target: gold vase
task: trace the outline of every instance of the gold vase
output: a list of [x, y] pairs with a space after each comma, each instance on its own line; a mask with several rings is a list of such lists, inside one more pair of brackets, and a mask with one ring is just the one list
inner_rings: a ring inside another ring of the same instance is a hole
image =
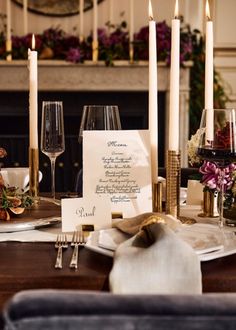
[[212, 217], [214, 218], [219, 216], [217, 204], [218, 200], [218, 194], [217, 192], [205, 191], [203, 193], [203, 213], [199, 214], [199, 216], [204, 217]]

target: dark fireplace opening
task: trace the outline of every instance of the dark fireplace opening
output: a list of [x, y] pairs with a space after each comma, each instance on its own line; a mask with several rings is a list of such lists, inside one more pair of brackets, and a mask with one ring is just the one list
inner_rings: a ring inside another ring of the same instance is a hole
[[[77, 173], [81, 166], [81, 147], [78, 142], [78, 136], [81, 117], [84, 105], [93, 104], [111, 104], [118, 105], [121, 119], [122, 129], [126, 130], [133, 129], [148, 129], [148, 92], [69, 92], [65, 91], [49, 92], [39, 92], [38, 98], [39, 110], [39, 137], [41, 126], [41, 108], [43, 100], [62, 100], [64, 108], [64, 119], [66, 142], [66, 149], [64, 153], [58, 157], [56, 164], [56, 191], [65, 192], [74, 191], [75, 181]], [[8, 155], [2, 162], [2, 166], [8, 167], [21, 166], [28, 166], [29, 125], [28, 118], [28, 92], [0, 92], [0, 119], [1, 123], [0, 136], [0, 146], [6, 148]], [[158, 92], [159, 115], [158, 113], [159, 163], [160, 168], [164, 166], [165, 124], [165, 92]], [[43, 174], [43, 179], [40, 185], [40, 191], [45, 192], [50, 191], [50, 159], [39, 151], [40, 165], [40, 169]]]

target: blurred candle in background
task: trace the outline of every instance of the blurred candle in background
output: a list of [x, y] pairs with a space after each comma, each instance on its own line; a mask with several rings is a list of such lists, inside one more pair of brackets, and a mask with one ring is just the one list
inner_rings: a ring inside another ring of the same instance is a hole
[[97, 32], [98, 24], [98, 13], [97, 0], [93, 0], [93, 41], [97, 42], [98, 38]]
[[129, 32], [130, 48], [130, 61], [133, 62], [133, 48], [134, 32], [134, 0], [130, 0], [130, 9], [129, 13], [130, 11], [129, 28]]
[[156, 35], [156, 23], [153, 18], [153, 12], [152, 7], [151, 0], [149, 0], [149, 126], [151, 149], [151, 156], [152, 178], [152, 183], [157, 183], [158, 179], [158, 108], [157, 87], [157, 58]]
[[110, 3], [109, 8], [109, 20], [110, 24], [114, 24], [114, 1], [112, 0], [110, 0], [109, 5]]
[[214, 121], [213, 115], [214, 101], [213, 103], [214, 95], [214, 75], [213, 52], [213, 23], [210, 17], [210, 11], [209, 4], [208, 0], [206, 2], [206, 29], [205, 52], [205, 109], [207, 109], [206, 126], [206, 140], [210, 145], [210, 141], [213, 141], [213, 119]]
[[79, 37], [81, 43], [84, 39], [84, 0], [79, 0]]
[[28, 34], [28, 15], [27, 11], [28, 5], [28, 0], [23, 0], [23, 30], [24, 28], [23, 32], [25, 36], [26, 35]]
[[92, 51], [92, 61], [95, 63], [97, 63], [98, 59], [98, 46], [99, 48], [98, 41], [98, 31], [97, 33], [98, 25], [98, 13], [97, 0], [93, 0], [93, 34]]
[[29, 145], [31, 149], [38, 149], [38, 72], [37, 55], [38, 57], [37, 51], [33, 50], [35, 49], [35, 38], [33, 34], [32, 39], [32, 50], [28, 50], [29, 72]]
[[[7, 52], [11, 52], [12, 50], [11, 33], [11, 2], [10, 0], [6, 0], [6, 13], [7, 17], [6, 36], [6, 50]], [[12, 57], [10, 53], [6, 58], [7, 61], [11, 61], [12, 59]]]
[[178, 0], [176, 0], [175, 7], [175, 13], [173, 21], [172, 19], [171, 40], [171, 57], [170, 80], [170, 98], [169, 119], [169, 150], [175, 151], [179, 151], [179, 86], [180, 64], [180, 26], [179, 11]]

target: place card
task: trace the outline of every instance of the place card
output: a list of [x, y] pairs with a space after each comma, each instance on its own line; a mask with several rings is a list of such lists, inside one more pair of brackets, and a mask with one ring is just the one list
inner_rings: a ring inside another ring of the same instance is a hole
[[151, 178], [150, 155], [150, 148], [149, 131], [145, 130], [95, 131], [83, 131], [83, 195], [86, 199], [89, 196], [98, 196], [107, 198], [110, 203], [112, 213], [122, 215], [123, 217], [131, 217], [141, 213], [152, 211], [152, 193]]
[[111, 209], [109, 201], [106, 199], [93, 196], [93, 198], [74, 198], [62, 199], [62, 232], [68, 232], [78, 230], [85, 226], [90, 227], [94, 226], [94, 230], [97, 230], [111, 227]]

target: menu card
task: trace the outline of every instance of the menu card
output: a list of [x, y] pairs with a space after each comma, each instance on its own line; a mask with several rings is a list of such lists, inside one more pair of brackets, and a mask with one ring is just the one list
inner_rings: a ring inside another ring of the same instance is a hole
[[97, 131], [83, 131], [83, 198], [92, 198], [99, 197], [108, 199], [111, 205], [111, 212], [115, 214], [117, 213], [125, 217], [131, 217], [141, 213], [152, 211], [152, 194], [150, 162], [150, 150], [149, 133], [147, 130]]

